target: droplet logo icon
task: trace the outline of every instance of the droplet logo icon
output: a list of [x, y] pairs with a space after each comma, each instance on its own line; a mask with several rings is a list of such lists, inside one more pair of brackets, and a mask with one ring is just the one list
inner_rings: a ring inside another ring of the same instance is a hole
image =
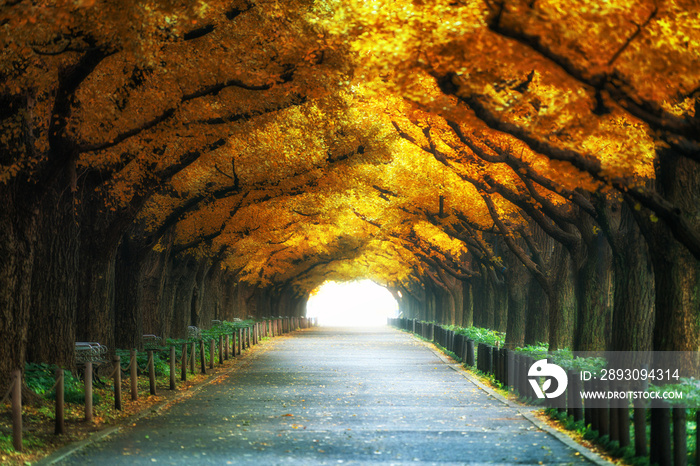
[[[546, 359], [542, 359], [537, 361], [529, 368], [528, 373], [529, 382], [538, 398], [555, 398], [563, 394], [567, 387], [568, 383], [568, 379], [565, 371], [559, 366], [552, 363], [548, 363]], [[552, 380], [556, 380], [557, 384], [555, 390], [551, 392], [548, 391], [552, 384]], [[547, 377], [541, 388], [538, 382], [538, 377]]]

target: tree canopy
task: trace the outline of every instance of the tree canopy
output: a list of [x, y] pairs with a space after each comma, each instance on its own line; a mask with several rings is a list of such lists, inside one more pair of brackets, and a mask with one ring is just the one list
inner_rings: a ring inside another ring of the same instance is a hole
[[[259, 316], [300, 312], [300, 303], [324, 281], [370, 278], [399, 296], [404, 315], [507, 330], [509, 344], [546, 340], [555, 348], [697, 350], [700, 343], [700, 176], [700, 121], [696, 115], [700, 88], [700, 5], [689, 1], [422, 1], [270, 0], [10, 1], [0, 5], [0, 239], [1, 327], [9, 336], [0, 348], [10, 357], [4, 371], [30, 357], [70, 362], [72, 341], [82, 338], [129, 346], [145, 331], [175, 335], [210, 318], [251, 312]], [[63, 321], [56, 335], [47, 339], [41, 321]]]

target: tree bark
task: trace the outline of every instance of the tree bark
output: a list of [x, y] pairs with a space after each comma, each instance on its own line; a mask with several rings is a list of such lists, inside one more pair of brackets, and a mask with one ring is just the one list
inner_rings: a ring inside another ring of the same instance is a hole
[[[687, 248], [678, 242], [666, 224], [650, 217], [645, 223], [651, 239], [650, 251], [654, 267], [654, 274], [656, 286], [655, 305], [656, 313], [653, 350], [658, 351], [697, 351], [700, 343], [700, 327], [698, 323], [700, 316], [700, 263]], [[659, 193], [672, 203], [680, 207], [688, 222], [696, 228], [700, 228], [700, 170], [696, 162], [669, 150], [659, 150], [656, 181]]]
[[583, 249], [576, 272], [576, 290], [577, 310], [574, 328], [575, 329], [572, 348], [573, 351], [603, 351], [608, 348], [612, 316], [613, 300], [613, 274], [612, 251], [603, 233], [598, 231], [591, 218], [588, 214], [582, 212], [579, 216], [578, 228], [581, 233]]
[[608, 237], [612, 247], [614, 286], [614, 295], [611, 336], [608, 349], [612, 351], [651, 351], [653, 344], [655, 286], [653, 269], [646, 241], [627, 203], [613, 204], [602, 198], [597, 205], [602, 227]]
[[507, 253], [506, 258], [507, 262], [506, 275], [506, 286], [508, 301], [508, 309], [506, 333], [506, 346], [512, 348], [524, 346], [525, 342], [526, 326], [526, 322], [528, 310], [528, 291], [532, 284], [532, 279], [529, 272], [515, 255]]
[[535, 345], [539, 343], [546, 343], [549, 339], [549, 305], [547, 296], [539, 283], [535, 280], [531, 280], [528, 289], [528, 293], [527, 316], [525, 334], [525, 345]]
[[57, 187], [47, 190], [40, 203], [41, 223], [36, 236], [35, 252], [31, 281], [31, 316], [29, 322], [28, 347], [27, 356], [30, 361], [56, 364], [63, 367], [74, 367], [74, 342], [81, 337], [76, 326], [79, 293], [79, 248], [80, 242], [76, 208], [71, 195], [63, 189]]
[[0, 257], [2, 258], [0, 268], [0, 355], [0, 392], [5, 393], [11, 381], [11, 373], [15, 370], [24, 368], [31, 302], [32, 273], [35, 260], [35, 242], [40, 225], [38, 208], [30, 204], [24, 204], [21, 199], [21, 194], [10, 184], [0, 184]]
[[474, 311], [473, 290], [472, 281], [471, 280], [467, 281], [462, 281], [462, 293], [463, 297], [462, 304], [462, 326], [466, 328], [474, 325]]

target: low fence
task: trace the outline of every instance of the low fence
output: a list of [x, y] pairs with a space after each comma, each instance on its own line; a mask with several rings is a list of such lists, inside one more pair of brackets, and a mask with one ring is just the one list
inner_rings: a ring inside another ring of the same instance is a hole
[[[581, 391], [603, 391], [615, 389], [609, 382], [599, 380], [581, 381], [579, 372], [567, 371], [568, 381], [566, 392], [554, 401], [545, 397], [545, 406], [566, 414], [575, 422], [580, 421], [598, 433], [599, 438], [604, 436], [621, 447], [634, 447], [634, 456], [648, 459], [650, 464], [664, 466], [688, 464], [688, 443], [686, 409], [683, 405], [672, 405], [662, 400], [654, 399], [649, 406], [642, 399], [630, 404], [628, 400], [582, 399]], [[452, 353], [465, 364], [493, 377], [502, 387], [515, 393], [525, 402], [540, 401], [528, 381], [528, 371], [536, 361], [531, 357], [511, 350], [473, 341], [458, 333], [436, 324], [403, 318], [391, 318], [388, 323], [397, 328], [414, 333], [441, 346]], [[700, 444], [700, 409], [694, 417], [695, 438], [690, 443], [695, 445], [695, 464], [700, 465], [700, 457], [697, 453], [697, 448]]]
[[[211, 329], [203, 336], [201, 329], [194, 327], [188, 327], [188, 338], [181, 340], [170, 340], [163, 345], [160, 338], [154, 335], [144, 335], [142, 339], [144, 350], [148, 356], [146, 367], [149, 381], [149, 394], [157, 395], [156, 379], [154, 363], [154, 353], [165, 353], [170, 367], [169, 390], [177, 389], [176, 377], [178, 364], [180, 368], [180, 380], [184, 382], [187, 378], [188, 368], [191, 374], [195, 372], [195, 360], [199, 358], [200, 372], [206, 374], [207, 367], [205, 343], [209, 345], [209, 368], [214, 369], [217, 353], [219, 366], [230, 358], [234, 358], [250, 347], [259, 343], [260, 338], [270, 338], [285, 334], [297, 329], [305, 329], [317, 325], [316, 319], [303, 317], [281, 317], [266, 319], [252, 323], [214, 321]], [[106, 378], [113, 379], [114, 389], [114, 407], [118, 410], [122, 410], [122, 373], [128, 373], [130, 378], [130, 392], [132, 400], [138, 400], [138, 350], [117, 350], [111, 360], [106, 360], [107, 349], [95, 342], [77, 342], [76, 347], [76, 361], [83, 371], [85, 402], [85, 421], [93, 422], [93, 396], [92, 391], [94, 367], [100, 365], [111, 366], [111, 371]], [[10, 387], [0, 402], [1, 407], [10, 399], [11, 405], [14, 449], [19, 452], [23, 450], [22, 429], [22, 371], [17, 370], [12, 373]], [[65, 421], [64, 383], [65, 373], [64, 369], [57, 369], [55, 373], [55, 384], [50, 391], [55, 390], [55, 435], [66, 434]], [[124, 367], [121, 354], [129, 354], [129, 363]], [[180, 356], [178, 361], [178, 348]]]

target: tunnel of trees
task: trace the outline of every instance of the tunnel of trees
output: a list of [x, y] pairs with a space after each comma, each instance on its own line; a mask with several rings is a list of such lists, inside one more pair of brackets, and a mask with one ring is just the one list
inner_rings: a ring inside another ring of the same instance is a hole
[[697, 114], [700, 96], [700, 6], [696, 1], [490, 0], [471, 1], [259, 0], [12, 0], [0, 2], [0, 383], [8, 384], [10, 371], [31, 360], [72, 366], [74, 341], [97, 341], [114, 349], [138, 346], [142, 334], [182, 337], [188, 325], [207, 325], [213, 319], [301, 315], [310, 292], [325, 281], [370, 278], [393, 292], [405, 317], [505, 331], [509, 346], [548, 341], [550, 350], [697, 350], [700, 342], [700, 119]]

